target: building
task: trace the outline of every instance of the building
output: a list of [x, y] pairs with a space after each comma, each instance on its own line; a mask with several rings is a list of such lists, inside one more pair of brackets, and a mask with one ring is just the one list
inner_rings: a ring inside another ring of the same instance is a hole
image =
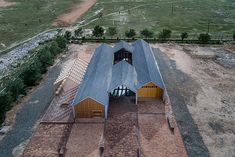
[[109, 105], [109, 100], [111, 96], [133, 96], [137, 105], [140, 98], [147, 102], [149, 98], [150, 99], [162, 99], [163, 97], [165, 87], [160, 73], [158, 65], [153, 54], [152, 48], [144, 40], [140, 39], [129, 45], [127, 42], [122, 41], [118, 43], [113, 47], [106, 44], [103, 44], [96, 49], [94, 54], [89, 65], [88, 66], [82, 82], [72, 103], [74, 116], [76, 118], [82, 118], [103, 117], [107, 118]]

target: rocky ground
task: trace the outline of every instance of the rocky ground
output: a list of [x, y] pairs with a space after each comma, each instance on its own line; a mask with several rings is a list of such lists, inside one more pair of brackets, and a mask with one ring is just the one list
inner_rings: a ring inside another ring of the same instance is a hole
[[162, 52], [155, 51], [155, 55], [157, 60], [169, 93], [175, 115], [182, 134], [190, 157], [202, 157], [206, 156], [219, 157], [231, 157], [235, 156], [235, 149], [234, 145], [235, 141], [235, 123], [234, 119], [235, 115], [235, 69], [234, 71], [235, 56], [234, 51], [225, 47], [217, 46], [208, 46], [202, 47], [195, 45], [183, 45], [183, 46], [172, 44], [156, 44], [152, 47], [159, 48]]

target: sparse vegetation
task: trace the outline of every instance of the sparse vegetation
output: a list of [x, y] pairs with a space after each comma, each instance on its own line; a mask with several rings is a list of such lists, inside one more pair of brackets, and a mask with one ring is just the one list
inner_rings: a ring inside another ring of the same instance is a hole
[[136, 31], [134, 29], [130, 29], [130, 30], [125, 32], [125, 36], [128, 38], [132, 38], [136, 36]]
[[93, 36], [98, 37], [102, 37], [104, 35], [104, 31], [103, 27], [102, 27], [98, 25], [96, 25], [93, 30]]
[[154, 32], [146, 28], [141, 31], [141, 35], [146, 38], [152, 38], [154, 36]]

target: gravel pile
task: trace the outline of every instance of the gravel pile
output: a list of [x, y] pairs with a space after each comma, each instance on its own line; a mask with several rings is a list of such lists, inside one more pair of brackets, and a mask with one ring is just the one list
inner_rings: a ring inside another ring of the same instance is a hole
[[35, 48], [39, 45], [39, 43], [46, 41], [53, 38], [58, 32], [56, 31], [52, 31], [50, 32], [44, 33], [37, 36], [28, 41], [23, 44], [18, 46], [6, 54], [2, 55], [0, 58], [0, 70], [2, 70], [6, 68], [17, 60], [22, 58], [27, 55], [27, 53], [31, 50]]

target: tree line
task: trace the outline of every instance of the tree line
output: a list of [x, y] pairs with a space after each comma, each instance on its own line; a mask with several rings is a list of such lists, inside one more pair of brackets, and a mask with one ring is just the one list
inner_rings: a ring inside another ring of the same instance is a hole
[[37, 85], [42, 78], [42, 74], [46, 73], [49, 66], [51, 66], [54, 62], [55, 57], [66, 49], [68, 40], [63, 36], [57, 36], [57, 37], [40, 45], [39, 47], [30, 51], [28, 56], [27, 56], [23, 60], [23, 62], [19, 62], [16, 66], [16, 67], [11, 70], [10, 74], [1, 78], [0, 83], [0, 124], [4, 121], [5, 115], [6, 112], [12, 108], [12, 102], [16, 101], [21, 95], [26, 95], [27, 91], [27, 88], [32, 86]]
[[[134, 29], [130, 29], [125, 32], [125, 37], [130, 38], [134, 38], [139, 34], [141, 37], [146, 38], [156, 38], [156, 36], [159, 41], [166, 41], [170, 39], [172, 34], [172, 31], [168, 29], [164, 29], [157, 34], [157, 35], [151, 30], [147, 28], [144, 28], [144, 29], [139, 32], [138, 32]], [[111, 38], [115, 37], [118, 33], [118, 31], [117, 27], [108, 27], [105, 33], [105, 29], [102, 26], [97, 25], [93, 28], [92, 32], [92, 36], [98, 38], [104, 37], [105, 34], [111, 37]], [[199, 33], [198, 39], [199, 43], [208, 43], [211, 39], [211, 35], [208, 33], [201, 33], [200, 35]], [[189, 33], [187, 32], [183, 32], [179, 34], [179, 38], [183, 41], [189, 37]], [[83, 31], [82, 28], [78, 28], [80, 29], [75, 30], [74, 34], [76, 38], [77, 37], [81, 37], [83, 35]], [[71, 39], [71, 32], [66, 31], [69, 36]], [[235, 41], [235, 31], [232, 36]], [[85, 38], [84, 36], [83, 38]]]

